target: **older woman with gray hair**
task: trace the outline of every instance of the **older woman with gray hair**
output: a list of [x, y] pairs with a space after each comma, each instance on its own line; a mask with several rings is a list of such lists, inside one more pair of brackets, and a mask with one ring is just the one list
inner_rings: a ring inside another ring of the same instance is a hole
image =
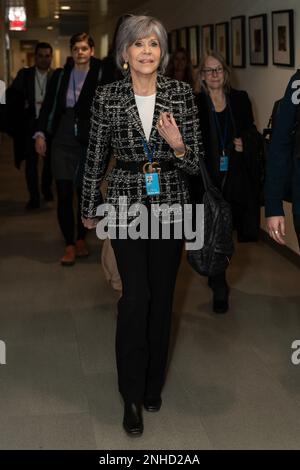
[[[126, 75], [123, 80], [98, 88], [92, 107], [92, 122], [83, 187], [82, 215], [85, 226], [90, 229], [97, 225], [97, 207], [101, 201], [99, 189], [112, 149], [116, 159], [116, 166], [108, 178], [108, 187], [106, 202], [116, 209], [116, 237], [110, 236], [123, 286], [122, 296], [119, 301], [116, 340], [116, 350], [119, 390], [124, 400], [123, 428], [130, 435], [141, 435], [143, 431], [142, 405], [149, 412], [158, 412], [162, 403], [161, 394], [165, 378], [171, 322], [173, 294], [184, 240], [175, 234], [174, 226], [176, 221], [182, 223], [184, 204], [190, 202], [186, 173], [198, 173], [202, 153], [201, 134], [191, 87], [187, 84], [162, 76], [168, 62], [167, 43], [167, 34], [162, 24], [156, 18], [133, 15], [126, 19], [119, 30], [116, 42], [117, 51], [116, 62]], [[152, 226], [154, 220], [158, 221], [159, 235], [124, 236], [123, 227], [132, 227], [133, 220], [130, 214], [118, 210], [119, 202], [126, 198], [128, 208], [133, 204], [146, 209], [146, 216], [141, 223]], [[162, 214], [157, 215], [157, 206], [162, 204], [169, 216], [170, 237], [162, 235]]]

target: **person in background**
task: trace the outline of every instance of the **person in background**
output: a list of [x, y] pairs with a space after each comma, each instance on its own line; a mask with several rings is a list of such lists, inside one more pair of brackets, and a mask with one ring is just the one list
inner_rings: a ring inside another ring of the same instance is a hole
[[[57, 212], [59, 225], [65, 240], [65, 251], [60, 261], [63, 266], [70, 266], [74, 265], [76, 257], [86, 257], [89, 253], [85, 242], [86, 230], [81, 222], [80, 207], [83, 169], [86, 155], [90, 122], [90, 111], [92, 100], [102, 72], [101, 61], [94, 58], [94, 40], [86, 33], [77, 33], [71, 37], [70, 42], [71, 57], [68, 58], [64, 69], [57, 69], [53, 76], [44, 102], [41, 111], [35, 136], [37, 153], [42, 156], [46, 155], [48, 145], [47, 134], [47, 127], [49, 127], [49, 115], [54, 115], [51, 123], [52, 141], [52, 150], [51, 154], [53, 174], [56, 182], [57, 194]], [[73, 206], [73, 199], [75, 191], [77, 195], [77, 232]]]
[[[190, 201], [185, 173], [197, 173], [200, 169], [200, 160], [203, 156], [198, 118], [191, 87], [186, 83], [173, 80], [162, 75], [168, 59], [166, 30], [160, 22], [153, 17], [132, 15], [123, 22], [119, 29], [117, 37], [117, 65], [125, 72], [125, 79], [97, 89], [92, 110], [92, 123], [83, 186], [82, 215], [85, 226], [91, 229], [97, 226], [97, 207], [101, 204], [100, 185], [113, 147], [116, 160], [116, 167], [109, 176], [106, 202], [117, 210], [116, 226], [117, 236], [111, 239], [122, 283], [122, 296], [118, 303], [118, 314], [116, 338], [116, 350], [119, 390], [124, 400], [123, 427], [130, 436], [141, 435], [143, 431], [142, 404], [148, 412], [159, 412], [162, 403], [161, 394], [165, 379], [172, 312], [173, 293], [182, 251], [183, 240], [172, 235], [175, 220], [171, 217], [174, 203], [178, 205], [177, 222], [182, 223], [184, 204]], [[165, 209], [170, 217], [167, 223], [172, 234], [169, 238], [152, 239], [148, 232], [148, 238], [123, 238], [119, 230], [125, 223], [124, 216], [130, 225], [133, 217], [117, 208], [125, 196], [129, 208], [134, 204], [142, 204], [148, 215], [155, 218], [155, 204], [165, 204]], [[160, 167], [159, 184], [151, 186], [148, 182], [147, 168], [153, 177], [154, 163]]]
[[[51, 68], [52, 54], [52, 48], [50, 44], [43, 42], [36, 44], [35, 53], [35, 66], [21, 69], [12, 83], [8, 88], [6, 97], [7, 105], [7, 132], [12, 136], [14, 141], [15, 163], [17, 168], [20, 168], [21, 162], [25, 159], [25, 172], [27, 187], [29, 194], [29, 200], [26, 206], [28, 210], [36, 209], [40, 207], [40, 195], [38, 171], [38, 156], [35, 149], [35, 143], [33, 137], [37, 129], [37, 125], [41, 107], [46, 95], [53, 72]], [[52, 179], [50, 155], [50, 138], [49, 140], [49, 146], [44, 158], [41, 182], [41, 190], [45, 201], [53, 201], [52, 184]]]
[[171, 56], [167, 67], [166, 74], [167, 76], [176, 80], [183, 81], [187, 83], [192, 87], [194, 91], [197, 84], [195, 81], [195, 73], [191, 61], [187, 52], [185, 48], [180, 47], [174, 51]]
[[270, 150], [267, 162], [267, 166], [265, 190], [265, 212], [267, 219], [267, 225], [270, 236], [279, 244], [285, 245], [286, 226], [285, 221], [285, 216], [283, 208], [283, 201], [288, 190], [291, 190], [294, 226], [300, 248], [300, 118], [299, 109], [300, 104], [299, 93], [299, 70], [291, 78], [286, 89], [285, 94], [279, 105], [276, 117], [276, 123], [272, 135]]
[[102, 59], [102, 68], [103, 72], [102, 73], [101, 84], [103, 85], [111, 83], [115, 81], [123, 79], [123, 74], [117, 66], [116, 61], [116, 39], [118, 31], [120, 27], [124, 20], [130, 16], [128, 13], [124, 15], [120, 16], [117, 22], [112, 42], [107, 56]]
[[[255, 188], [257, 184], [251, 170], [246, 168], [246, 163], [254, 158], [253, 151], [247, 144], [247, 156], [246, 151], [245, 139], [250, 140], [247, 133], [257, 132], [255, 127], [251, 103], [246, 92], [233, 89], [230, 85], [230, 70], [221, 54], [210, 50], [200, 63], [201, 83], [201, 93], [196, 97], [205, 152], [205, 160], [208, 170], [213, 182], [222, 192], [226, 200], [231, 203], [234, 226], [237, 230], [239, 241], [257, 241], [259, 228], [259, 196], [256, 192]], [[229, 306], [229, 289], [225, 272], [209, 278], [208, 282], [213, 292], [213, 312], [218, 313], [227, 313]], [[199, 177], [192, 177], [190, 181], [194, 201], [199, 203], [202, 201], [203, 187]]]

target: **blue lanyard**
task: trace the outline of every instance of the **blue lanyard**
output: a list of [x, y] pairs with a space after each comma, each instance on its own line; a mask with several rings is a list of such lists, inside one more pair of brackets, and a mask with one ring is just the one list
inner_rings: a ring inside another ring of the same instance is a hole
[[76, 91], [76, 85], [74, 73], [74, 68], [72, 71], [73, 88], [74, 102], [74, 106], [75, 106], [77, 102]]
[[222, 135], [222, 132], [219, 120], [214, 105], [212, 105], [212, 109], [216, 125], [217, 132], [222, 146], [222, 151], [224, 156], [225, 152], [227, 139], [228, 127], [228, 109], [226, 105], [226, 113], [225, 124], [224, 135]]
[[148, 143], [144, 140], [143, 139], [143, 144], [144, 150], [151, 164], [153, 161], [154, 151], [150, 151], [152, 150], [150, 149]]

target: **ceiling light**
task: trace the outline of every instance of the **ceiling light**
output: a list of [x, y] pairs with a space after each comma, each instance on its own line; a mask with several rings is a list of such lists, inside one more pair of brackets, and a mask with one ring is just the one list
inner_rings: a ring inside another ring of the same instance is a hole
[[52, 29], [53, 31], [53, 26], [47, 26], [47, 30], [51, 31]]
[[58, 14], [55, 14], [54, 17], [54, 19], [59, 19], [60, 18]]
[[63, 5], [59, 8], [62, 10], [70, 10], [71, 8], [72, 7], [67, 5]]

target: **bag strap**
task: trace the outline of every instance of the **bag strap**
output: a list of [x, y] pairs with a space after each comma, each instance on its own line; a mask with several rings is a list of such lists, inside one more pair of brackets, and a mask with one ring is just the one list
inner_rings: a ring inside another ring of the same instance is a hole
[[102, 79], [103, 73], [103, 68], [102, 63], [101, 63], [99, 68], [97, 80], [97, 83], [100, 84]]
[[64, 70], [61, 70], [58, 80], [56, 88], [56, 90], [53, 105], [51, 112], [49, 115], [48, 119], [48, 123], [52, 121], [55, 113], [57, 101], [58, 94], [59, 92], [62, 79], [64, 72]]
[[200, 170], [204, 187], [206, 192], [210, 187], [213, 187], [213, 184], [206, 167], [205, 162], [203, 157], [200, 157]]

